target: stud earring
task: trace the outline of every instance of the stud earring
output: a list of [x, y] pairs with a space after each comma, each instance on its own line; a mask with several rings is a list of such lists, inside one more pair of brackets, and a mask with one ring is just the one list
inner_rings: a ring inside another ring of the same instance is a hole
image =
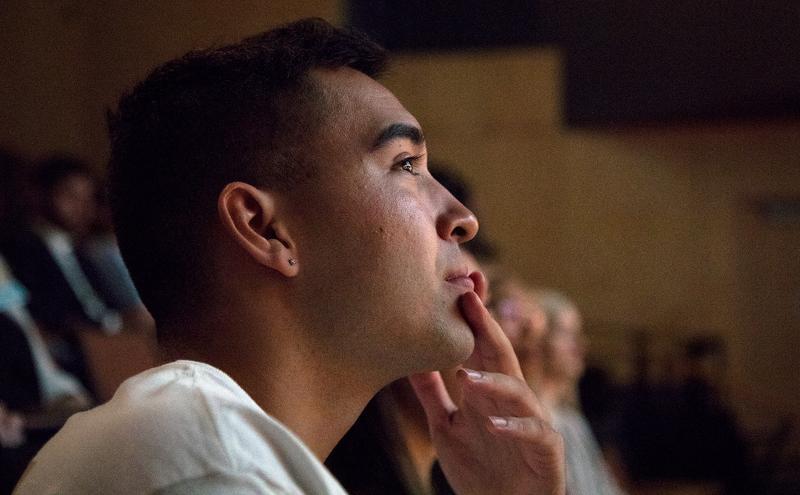
[[288, 262], [290, 266], [294, 266], [297, 262], [297, 260], [293, 258], [290, 258], [289, 257]]

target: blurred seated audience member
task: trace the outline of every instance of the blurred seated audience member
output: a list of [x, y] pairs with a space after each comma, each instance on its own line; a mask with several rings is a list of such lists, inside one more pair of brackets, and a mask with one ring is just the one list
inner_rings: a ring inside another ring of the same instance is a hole
[[30, 292], [29, 308], [36, 321], [41, 323], [49, 336], [48, 343], [58, 364], [76, 376], [91, 390], [91, 382], [78, 337], [80, 331], [99, 331], [111, 334], [120, 331], [122, 322], [119, 313], [110, 308], [93, 286], [84, 269], [78, 247], [96, 219], [95, 180], [87, 165], [76, 159], [64, 157], [53, 157], [42, 162], [35, 173], [35, 186], [39, 194], [38, 211], [25, 230], [16, 233], [3, 248], [3, 252], [16, 277]]
[[72, 413], [89, 408], [91, 402], [87, 393], [75, 378], [62, 370], [54, 363], [36, 325], [27, 310], [27, 291], [11, 274], [4, 260], [0, 255], [0, 474], [0, 494], [9, 492], [34, 454], [65, 421]]
[[[577, 386], [585, 367], [586, 344], [582, 329], [582, 318], [575, 304], [560, 292], [547, 289], [537, 289], [529, 293], [532, 297], [531, 305], [536, 305], [543, 314], [546, 327], [538, 343], [538, 359], [527, 359], [532, 368], [524, 372], [526, 376], [531, 378], [531, 385], [551, 414], [553, 425], [564, 437], [567, 471], [567, 494], [572, 495], [612, 495], [624, 493], [610, 472], [593, 433], [580, 409]], [[521, 350], [522, 354], [531, 350]]]
[[489, 281], [492, 292], [492, 297], [489, 301], [488, 307], [508, 337], [516, 353], [527, 382], [530, 384], [539, 378], [541, 366], [541, 342], [547, 329], [547, 318], [544, 312], [537, 302], [529, 287], [512, 275], [504, 268], [496, 267], [490, 274]]
[[718, 336], [698, 336], [684, 343], [679, 360], [678, 372], [669, 377], [676, 381], [664, 383], [651, 383], [643, 377], [631, 392], [623, 419], [625, 438], [623, 453], [633, 479], [643, 482], [671, 480], [720, 483], [725, 494], [740, 494], [759, 493], [765, 491], [755, 485], [762, 474], [751, 467], [750, 451], [740, 432], [733, 412], [724, 399], [722, 383], [726, 372], [726, 360], [724, 343]]
[[32, 455], [27, 455], [24, 419], [19, 413], [9, 411], [1, 401], [0, 404], [0, 493], [10, 493], [24, 469], [25, 465]]
[[[687, 342], [684, 349], [685, 365], [685, 377], [680, 388], [680, 409], [683, 417], [678, 421], [681, 428], [679, 436], [686, 450], [682, 455], [687, 476], [693, 479], [720, 479], [732, 486], [745, 481], [746, 465], [746, 447], [740, 435], [733, 412], [727, 405], [723, 396], [723, 383], [726, 370], [726, 357], [724, 343], [719, 337], [694, 337]], [[736, 492], [731, 487], [728, 492]]]
[[145, 307], [125, 265], [113, 229], [110, 208], [105, 188], [98, 188], [96, 220], [89, 235], [81, 243], [80, 250], [86, 271], [98, 292], [111, 308], [119, 312], [123, 320], [123, 326], [126, 331], [143, 331], [154, 334], [155, 328], [153, 318]]

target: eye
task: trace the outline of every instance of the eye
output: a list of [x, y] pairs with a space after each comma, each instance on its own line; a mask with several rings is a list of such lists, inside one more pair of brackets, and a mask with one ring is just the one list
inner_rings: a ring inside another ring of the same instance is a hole
[[416, 176], [421, 175], [416, 171], [414, 163], [419, 157], [408, 157], [399, 162], [399, 165], [401, 169], [411, 174]]

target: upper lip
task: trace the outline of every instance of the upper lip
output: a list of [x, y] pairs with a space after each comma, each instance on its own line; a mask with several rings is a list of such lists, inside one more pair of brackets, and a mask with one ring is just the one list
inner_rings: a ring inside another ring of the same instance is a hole
[[469, 274], [468, 270], [466, 266], [449, 271], [446, 276], [444, 280], [449, 281], [454, 280], [460, 278], [468, 278]]

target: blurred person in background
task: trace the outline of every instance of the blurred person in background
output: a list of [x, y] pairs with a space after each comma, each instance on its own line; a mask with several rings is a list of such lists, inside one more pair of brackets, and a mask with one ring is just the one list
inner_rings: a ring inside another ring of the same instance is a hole
[[81, 243], [79, 251], [87, 274], [98, 292], [111, 308], [121, 315], [125, 331], [135, 331], [153, 334], [155, 330], [154, 321], [141, 300], [123, 260], [113, 229], [110, 207], [106, 187], [99, 187], [97, 193], [95, 221], [90, 232]]
[[74, 413], [86, 409], [92, 404], [89, 395], [76, 378], [59, 368], [52, 358], [37, 325], [27, 309], [28, 294], [25, 288], [14, 278], [0, 254], [0, 494], [9, 492], [34, 454], [64, 423]]
[[532, 298], [531, 305], [536, 307], [543, 314], [546, 325], [538, 341], [538, 358], [530, 361], [533, 365], [526, 375], [531, 381], [531, 385], [550, 413], [554, 426], [564, 437], [567, 468], [567, 493], [571, 495], [618, 495], [624, 493], [611, 473], [590, 427], [581, 411], [578, 399], [578, 383], [585, 369], [586, 345], [581, 316], [574, 302], [559, 292], [549, 289], [534, 289], [529, 294]]
[[497, 269], [489, 282], [494, 288], [490, 308], [514, 347], [527, 382], [535, 391], [546, 407], [555, 428], [564, 436], [567, 465], [567, 493], [573, 495], [585, 495], [602, 494], [615, 495], [623, 493], [609, 471], [594, 435], [580, 409], [578, 398], [578, 383], [585, 369], [586, 344], [582, 329], [582, 320], [575, 304], [561, 293], [548, 289], [532, 289], [505, 270]]
[[682, 369], [683, 377], [674, 406], [679, 413], [676, 437], [682, 451], [679, 461], [685, 477], [689, 479], [722, 479], [728, 493], [746, 493], [748, 471], [747, 447], [740, 434], [736, 419], [724, 396], [724, 379], [726, 372], [726, 354], [723, 339], [710, 336], [698, 336], [689, 339], [684, 346]]
[[489, 302], [488, 306], [513, 345], [521, 366], [524, 375], [528, 384], [533, 384], [541, 376], [542, 360], [542, 339], [547, 329], [547, 317], [537, 301], [530, 288], [505, 268], [497, 267], [490, 274], [489, 284], [492, 289], [492, 297]]
[[3, 340], [0, 388], [0, 399], [7, 407], [16, 411], [25, 411], [59, 410], [63, 404], [65, 411], [74, 411], [86, 407], [89, 402], [87, 393], [74, 377], [60, 369], [53, 360], [43, 339], [38, 327], [27, 309], [28, 293], [24, 286], [14, 278], [0, 254], [0, 319]]
[[0, 208], [0, 493], [9, 493], [33, 456], [73, 413], [86, 409], [92, 404], [89, 394], [76, 378], [56, 365], [44, 336], [29, 309], [30, 294], [26, 287], [16, 279], [2, 254], [27, 226], [33, 201], [27, 179], [28, 165], [25, 160], [8, 151], [0, 150], [0, 173], [2, 189]]
[[[734, 414], [724, 395], [724, 378], [726, 374], [726, 360], [724, 340], [712, 335], [698, 335], [681, 342], [674, 364], [661, 382], [644, 380], [629, 392], [622, 421], [623, 432], [622, 452], [633, 479], [642, 483], [657, 483], [665, 480], [719, 486], [718, 492], [728, 494], [771, 493], [763, 488], [770, 483], [769, 474], [772, 466], [765, 466], [756, 458], [740, 431]], [[771, 438], [770, 442], [777, 448], [780, 442], [778, 438]]]
[[107, 305], [88, 276], [79, 248], [96, 220], [96, 181], [89, 167], [83, 162], [71, 157], [57, 156], [41, 161], [34, 173], [34, 185], [38, 194], [37, 209], [24, 228], [14, 233], [5, 244], [3, 251], [14, 274], [30, 293], [29, 310], [47, 334], [48, 343], [58, 363], [80, 379], [88, 389], [92, 390], [92, 382], [79, 337], [80, 332], [89, 331], [113, 334], [122, 328], [122, 320], [119, 313]]

